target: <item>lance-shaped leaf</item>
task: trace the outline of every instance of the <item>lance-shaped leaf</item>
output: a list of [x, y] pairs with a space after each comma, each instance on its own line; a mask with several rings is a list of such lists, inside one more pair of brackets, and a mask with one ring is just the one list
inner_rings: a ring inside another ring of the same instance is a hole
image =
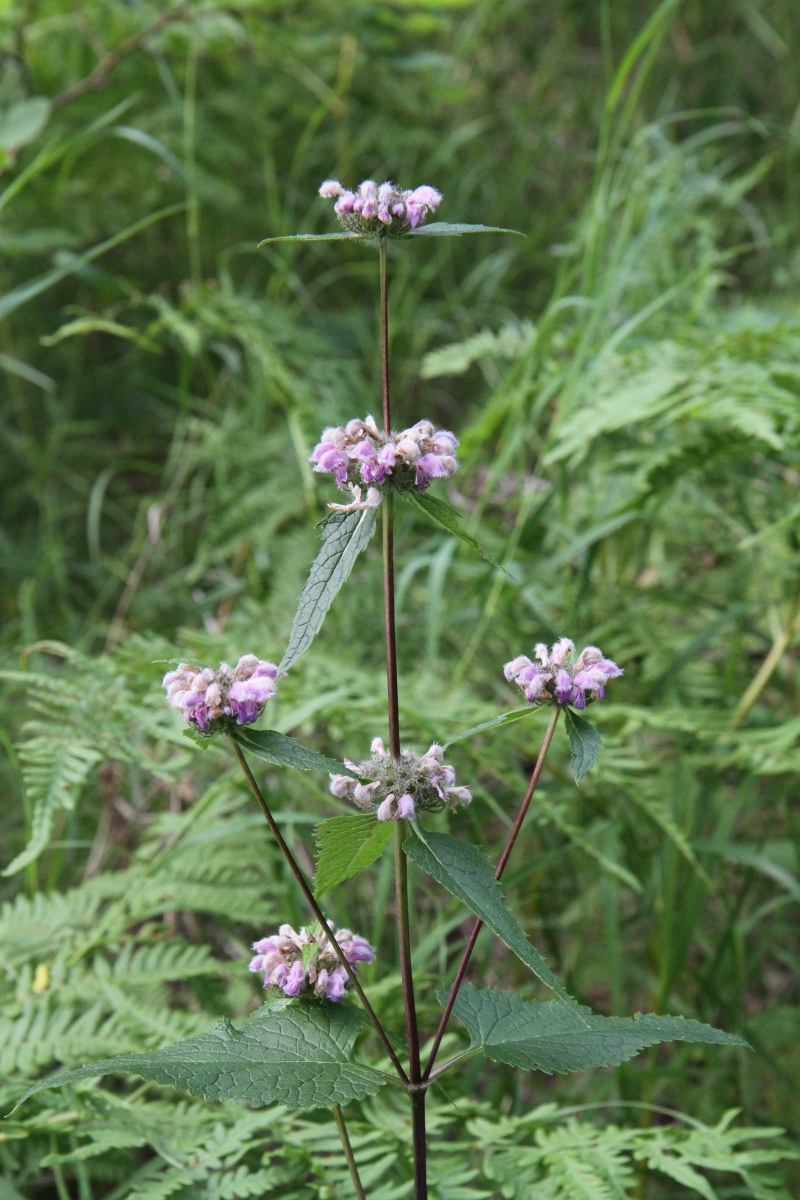
[[421, 512], [435, 524], [465, 543], [487, 561], [505, 572], [505, 568], [492, 557], [478, 541], [463, 529], [458, 512], [449, 504], [424, 492], [403, 489], [395, 493], [412, 507]]
[[302, 745], [292, 738], [273, 730], [256, 730], [244, 725], [231, 727], [229, 731], [231, 737], [243, 748], [264, 761], [283, 766], [288, 766], [311, 771], [331, 772], [356, 777], [341, 761], [323, 755]]
[[470, 728], [448, 740], [443, 746], [444, 751], [455, 743], [472, 737], [475, 735], [494, 728], [514, 723], [536, 711], [540, 711], [540, 706], [529, 704], [524, 707], [508, 711], [492, 719]]
[[525, 236], [521, 231], [500, 227], [493, 227], [480, 224], [469, 224], [438, 222], [435, 222], [418, 227], [410, 236], [459, 236], [464, 234], [483, 233], [506, 233], [524, 237]]
[[281, 673], [286, 672], [308, 648], [321, 627], [325, 617], [336, 595], [350, 574], [358, 556], [367, 546], [375, 530], [376, 509], [371, 508], [347, 513], [334, 512], [321, 523], [322, 546], [310, 569], [308, 578], [298, 600], [298, 605], [293, 621], [286, 652], [279, 668]]
[[568, 707], [565, 711], [565, 724], [571, 751], [571, 766], [577, 785], [589, 771], [596, 764], [603, 746], [601, 739], [596, 729], [586, 720]]
[[423, 831], [415, 821], [413, 827], [417, 836], [405, 838], [403, 847], [408, 856], [423, 870], [459, 899], [495, 933], [533, 972], [538, 978], [571, 1005], [577, 1006], [541, 955], [532, 945], [524, 932], [504, 904], [502, 892], [488, 859], [478, 847], [448, 835]]
[[467, 224], [436, 222], [399, 234], [388, 234], [379, 228], [373, 233], [338, 232], [317, 234], [313, 233], [304, 234], [282, 235], [266, 238], [258, 243], [259, 248], [272, 242], [303, 241], [358, 240], [364, 242], [377, 244], [380, 240], [393, 241], [400, 241], [419, 236], [460, 236], [464, 234], [483, 233], [506, 233], [525, 237], [520, 231], [498, 227], [492, 227], [479, 224]]
[[276, 236], [264, 239], [258, 243], [258, 248], [272, 242], [299, 241], [318, 241], [341, 240], [363, 240], [358, 234], [347, 232], [332, 232], [334, 233], [316, 234], [297, 234]]
[[[696, 1021], [681, 1017], [638, 1014], [627, 1018], [601, 1016], [582, 1006], [577, 1009], [560, 1001], [542, 1002], [525, 1002], [513, 993], [477, 988], [468, 984], [460, 989], [452, 1011], [470, 1032], [473, 1048], [480, 1048], [489, 1058], [509, 1065], [548, 1073], [565, 1073], [598, 1066], [614, 1066], [631, 1058], [647, 1047], [670, 1041], [748, 1046], [745, 1040]], [[443, 1005], [447, 997], [446, 992], [438, 997]]]
[[315, 826], [314, 835], [318, 844], [318, 849], [315, 891], [318, 896], [325, 894], [376, 860], [383, 853], [392, 837], [392, 823], [388, 821], [379, 821], [371, 814], [333, 817]]
[[147, 1053], [125, 1055], [105, 1060], [40, 1081], [27, 1092], [22, 1100], [43, 1089], [106, 1074], [132, 1074], [212, 1100], [231, 1100], [261, 1106], [278, 1103], [295, 1108], [328, 1107], [375, 1094], [384, 1081], [380, 1073], [352, 1061], [353, 1044], [363, 1021], [359, 1013], [347, 1006], [299, 1001], [274, 1012], [266, 1004], [238, 1028], [225, 1019], [208, 1032]]

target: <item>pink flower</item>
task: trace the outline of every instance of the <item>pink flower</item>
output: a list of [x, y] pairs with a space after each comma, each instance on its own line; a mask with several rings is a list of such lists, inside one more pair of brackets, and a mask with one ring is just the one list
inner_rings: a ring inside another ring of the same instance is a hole
[[212, 732], [223, 728], [232, 721], [241, 724], [255, 722], [276, 690], [277, 666], [251, 654], [241, 657], [234, 669], [222, 662], [216, 672], [209, 668], [197, 668], [182, 662], [175, 671], [166, 672], [162, 682], [171, 706], [181, 711], [189, 724], [204, 732]]
[[587, 704], [604, 698], [607, 680], [623, 674], [623, 670], [610, 660], [604, 658], [601, 651], [592, 646], [587, 646], [576, 656], [574, 643], [569, 638], [561, 638], [548, 650], [545, 644], [537, 644], [534, 651], [537, 662], [533, 663], [523, 654], [505, 664], [504, 673], [507, 680], [516, 682], [522, 689], [527, 700], [533, 703], [555, 703], [583, 710]]
[[[287, 996], [295, 997], [303, 993], [337, 1002], [343, 998], [349, 986], [349, 978], [326, 934], [303, 927], [298, 931], [285, 924], [280, 926], [278, 934], [256, 941], [252, 947], [256, 954], [249, 964], [249, 970], [264, 975], [264, 987], [279, 987]], [[375, 951], [366, 940], [343, 928], [332, 932], [341, 951], [354, 968], [361, 962], [369, 963], [375, 959]], [[306, 956], [304, 965], [303, 952], [313, 946], [313, 954]]]
[[344, 226], [351, 232], [374, 237], [406, 236], [424, 221], [429, 212], [435, 211], [442, 199], [441, 194], [433, 187], [422, 185], [412, 190], [401, 190], [388, 180], [379, 185], [373, 180], [364, 180], [355, 192], [347, 190], [336, 180], [328, 179], [319, 187], [319, 195], [325, 199], [335, 199], [334, 211]]

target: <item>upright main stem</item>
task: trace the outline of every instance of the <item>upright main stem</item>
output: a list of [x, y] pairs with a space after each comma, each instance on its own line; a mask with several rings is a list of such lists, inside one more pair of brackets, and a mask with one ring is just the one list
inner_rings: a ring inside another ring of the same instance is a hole
[[[394, 845], [398, 934], [409, 1061], [409, 1080], [411, 1094], [415, 1200], [427, 1200], [426, 1132], [425, 1121], [425, 1090], [421, 1086], [422, 1078], [419, 1037], [412, 973], [407, 867], [403, 846], [405, 831], [402, 822], [396, 821], [394, 832]], [[393, 496], [387, 488], [383, 495], [383, 566], [385, 634], [390, 754], [396, 760], [400, 755], [400, 741], [395, 614], [393, 538]], [[386, 437], [391, 436], [391, 414], [389, 390], [388, 299], [386, 243], [382, 239], [379, 246], [380, 272], [381, 373], [383, 424]]]
[[[559, 706], [555, 705], [535, 764], [527, 790], [506, 845], [495, 872], [495, 879], [499, 881], [504, 871], [530, 805], [555, 729], [560, 711]], [[474, 925], [460, 964], [436, 1034], [423, 1077], [426, 1082], [430, 1079], [436, 1057], [480, 931], [484, 922], [478, 918]]]

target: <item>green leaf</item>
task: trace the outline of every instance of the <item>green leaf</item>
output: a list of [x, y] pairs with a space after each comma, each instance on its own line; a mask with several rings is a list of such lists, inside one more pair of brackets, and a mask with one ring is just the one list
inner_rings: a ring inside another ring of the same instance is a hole
[[488, 859], [478, 847], [447, 835], [423, 831], [415, 821], [413, 827], [417, 837], [404, 839], [403, 847], [407, 855], [423, 870], [459, 899], [495, 933], [532, 971], [544, 983], [571, 1005], [577, 1004], [566, 991], [504, 904], [501, 890]]
[[[470, 1032], [473, 1048], [480, 1048], [494, 1061], [547, 1073], [565, 1073], [598, 1066], [613, 1066], [629, 1059], [647, 1047], [669, 1041], [747, 1046], [747, 1042], [739, 1036], [723, 1032], [702, 1023], [681, 1017], [638, 1014], [627, 1018], [602, 1016], [583, 1006], [575, 1008], [560, 1001], [542, 1002], [525, 1002], [513, 993], [477, 988], [468, 984], [460, 988], [453, 1011]], [[439, 998], [443, 1005], [448, 995], [446, 991]]]
[[323, 234], [303, 234], [285, 235], [267, 238], [258, 243], [258, 248], [272, 242], [299, 241], [309, 241], [348, 240], [363, 240], [358, 234], [347, 232], [334, 232]]
[[360, 814], [335, 817], [317, 824], [314, 831], [318, 849], [315, 891], [318, 896], [325, 894], [379, 858], [386, 848], [392, 836], [392, 823], [388, 821], [378, 821], [374, 815]]
[[212, 1100], [231, 1100], [261, 1106], [277, 1103], [296, 1108], [328, 1107], [375, 1094], [384, 1081], [379, 1072], [351, 1061], [353, 1045], [363, 1020], [358, 1012], [350, 1007], [300, 1001], [273, 1012], [266, 1004], [238, 1028], [225, 1019], [204, 1035], [192, 1037], [152, 1052], [117, 1056], [45, 1079], [31, 1087], [22, 1100], [44, 1089], [104, 1074], [132, 1074]]
[[373, 233], [336, 232], [320, 234], [311, 233], [305, 234], [282, 235], [263, 239], [258, 245], [260, 247], [273, 242], [300, 241], [358, 240], [376, 243], [381, 240], [398, 241], [420, 236], [459, 236], [464, 234], [493, 232], [498, 233], [508, 233], [520, 236], [526, 236], [519, 231], [498, 227], [492, 227], [479, 224], [456, 224], [435, 222], [404, 234], [399, 237], [385, 236], [379, 228]]
[[477, 540], [466, 532], [461, 525], [459, 514], [451, 505], [424, 492], [409, 490], [400, 490], [396, 494], [414, 508], [421, 512], [437, 525], [467, 544], [482, 557], [494, 566], [508, 573], [482, 546]]
[[457, 236], [474, 233], [507, 233], [523, 237], [527, 236], [520, 231], [499, 227], [493, 227], [480, 224], [466, 224], [437, 222], [421, 226], [408, 236]]
[[497, 717], [470, 728], [452, 738], [442, 745], [444, 750], [448, 749], [453, 744], [471, 737], [477, 734], [493, 728], [513, 723], [535, 712], [540, 711], [542, 706], [529, 704], [524, 707], [506, 712]]
[[376, 509], [372, 508], [348, 513], [334, 512], [321, 523], [322, 546], [310, 569], [307, 581], [299, 597], [286, 652], [279, 668], [280, 673], [286, 672], [308, 648], [321, 627], [325, 617], [336, 595], [350, 574], [358, 556], [367, 546], [375, 530]]
[[597, 731], [589, 722], [567, 707], [565, 713], [565, 723], [571, 751], [571, 766], [577, 785], [598, 760], [603, 744]]
[[273, 730], [257, 730], [244, 726], [230, 726], [229, 734], [241, 747], [260, 759], [277, 765], [295, 767], [303, 770], [329, 772], [351, 776], [357, 778], [341, 761], [322, 755], [302, 745], [292, 738]]
[[38, 95], [9, 106], [0, 116], [0, 147], [7, 150], [15, 150], [29, 144], [42, 132], [50, 117], [50, 105], [47, 98]]

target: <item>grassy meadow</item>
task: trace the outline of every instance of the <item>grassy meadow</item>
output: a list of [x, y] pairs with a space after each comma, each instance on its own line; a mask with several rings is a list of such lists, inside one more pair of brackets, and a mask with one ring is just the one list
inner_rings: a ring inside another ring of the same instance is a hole
[[[526, 236], [414, 240], [390, 250], [392, 389], [398, 427], [426, 415], [461, 438], [459, 474], [442, 491], [508, 572], [507, 577], [406, 510], [396, 532], [401, 718], [405, 742], [423, 748], [519, 704], [502, 663], [563, 635], [598, 645], [626, 670], [593, 715], [606, 750], [577, 790], [565, 740], [556, 743], [504, 890], [526, 929], [575, 996], [604, 1013], [677, 1012], [745, 1036], [752, 1051], [673, 1045], [648, 1051], [620, 1069], [549, 1078], [472, 1060], [431, 1092], [432, 1192], [440, 1200], [790, 1200], [800, 1186], [798, 860], [800, 576], [800, 8], [790, 0], [447, 0], [137, 3], [36, 0], [0, 5], [0, 262], [2, 775], [0, 911], [0, 1111], [8, 1114], [32, 1081], [62, 1066], [158, 1046], [252, 1011], [261, 995], [247, 968], [249, 944], [283, 921], [303, 923], [303, 901], [226, 751], [190, 744], [158, 686], [170, 658], [216, 662], [248, 652], [279, 662], [333, 485], [306, 462], [322, 427], [380, 409], [376, 253], [361, 244], [257, 244], [263, 237], [335, 228], [316, 187], [329, 176], [434, 185], [445, 195], [437, 218], [512, 227]], [[41, 1093], [0, 1124], [0, 1200], [345, 1199], [352, 1194], [330, 1114], [203, 1103], [166, 1088], [113, 1078]], [[386, 721], [379, 547], [360, 558], [313, 647], [281, 683], [268, 723], [331, 756], [362, 758]], [[524, 789], [547, 718], [541, 713], [455, 746], [448, 756], [476, 798], [456, 824], [496, 858]], [[380, 948], [363, 978], [388, 1027], [403, 1030], [389, 855], [327, 901], [334, 915]], [[466, 913], [427, 877], [411, 872], [418, 923], [413, 949], [422, 1029], [430, 1036], [439, 1020], [435, 992], [453, 975]], [[374, 1200], [410, 1195], [406, 1113], [390, 1088], [348, 1112], [365, 1185]], [[301, 864], [313, 871], [313, 824], [340, 811], [324, 777], [262, 768], [260, 775]], [[513, 956], [483, 932], [469, 974], [473, 981], [539, 995]], [[453, 1054], [465, 1041], [454, 1023], [446, 1044]]]

